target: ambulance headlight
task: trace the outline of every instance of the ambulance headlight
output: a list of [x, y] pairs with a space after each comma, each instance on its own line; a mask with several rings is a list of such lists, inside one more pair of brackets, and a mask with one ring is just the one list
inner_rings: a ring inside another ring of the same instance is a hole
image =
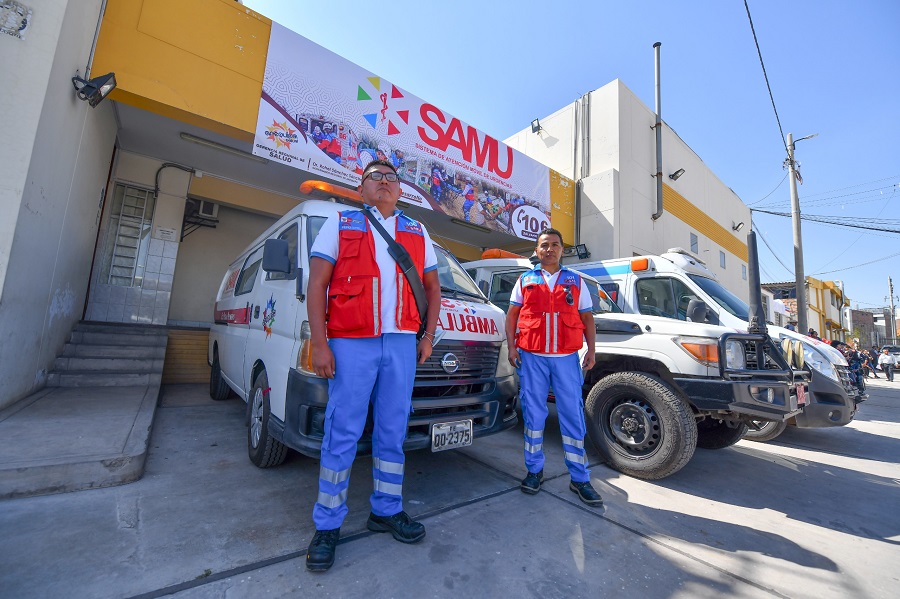
[[824, 354], [820, 352], [809, 344], [802, 342], [803, 352], [804, 364], [819, 373], [835, 381], [839, 381], [838, 375], [834, 367]]
[[317, 376], [312, 365], [312, 354], [311, 331], [308, 321], [304, 321], [300, 328], [300, 348], [297, 355], [296, 369], [302, 374], [308, 376]]
[[501, 344], [496, 373], [496, 377], [506, 377], [515, 374], [515, 369], [510, 364], [508, 358], [508, 344], [505, 339]]

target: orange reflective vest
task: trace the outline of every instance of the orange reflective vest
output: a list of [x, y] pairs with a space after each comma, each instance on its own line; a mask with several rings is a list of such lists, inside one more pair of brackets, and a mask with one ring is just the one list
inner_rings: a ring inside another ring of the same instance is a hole
[[[339, 238], [338, 255], [334, 265], [328, 291], [326, 324], [327, 334], [330, 338], [368, 338], [380, 336], [382, 327], [380, 313], [381, 277], [376, 260], [373, 233], [363, 212], [358, 210], [340, 212], [339, 217]], [[424, 235], [421, 224], [401, 214], [396, 220], [395, 240], [408, 251], [420, 276], [424, 278], [425, 245]], [[397, 281], [397, 304], [396, 321], [399, 330], [418, 332], [421, 321], [412, 291], [399, 267], [395, 265], [394, 274]]]
[[525, 272], [520, 278], [523, 297], [523, 301], [518, 321], [516, 347], [533, 353], [566, 355], [579, 351], [584, 343], [584, 325], [578, 310], [581, 287], [581, 276], [563, 267], [551, 292], [538, 266], [536, 269]]

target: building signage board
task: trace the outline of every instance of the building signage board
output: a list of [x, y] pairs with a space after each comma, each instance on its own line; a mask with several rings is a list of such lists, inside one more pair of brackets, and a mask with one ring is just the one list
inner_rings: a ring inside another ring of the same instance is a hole
[[367, 163], [379, 157], [392, 161], [401, 175], [402, 201], [521, 238], [536, 240], [537, 232], [551, 224], [551, 178], [550, 169], [392, 83], [348, 61], [280, 25], [273, 22], [255, 136], [253, 153], [305, 171], [316, 177], [356, 186]]

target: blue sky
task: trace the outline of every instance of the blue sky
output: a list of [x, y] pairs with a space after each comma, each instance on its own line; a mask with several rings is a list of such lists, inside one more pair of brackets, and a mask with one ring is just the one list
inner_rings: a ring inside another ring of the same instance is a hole
[[[547, 115], [619, 77], [651, 109], [654, 104], [653, 42], [662, 42], [662, 110], [664, 120], [747, 205], [789, 213], [789, 188], [782, 165], [786, 155], [759, 62], [743, 0], [611, 1], [458, 0], [453, 2], [391, 1], [385, 3], [323, 0], [243, 0], [246, 5], [501, 140], [529, 125], [533, 118]], [[804, 184], [799, 186], [802, 213], [855, 218], [863, 224], [874, 218], [900, 218], [900, 0], [812, 1], [747, 0], [784, 134], [820, 136], [795, 144]], [[855, 308], [885, 306], [889, 276], [894, 277], [896, 295], [900, 295], [900, 235], [803, 222], [805, 274], [841, 281]], [[755, 213], [753, 222], [789, 270], [760, 242], [763, 281], [794, 280], [791, 219]]]

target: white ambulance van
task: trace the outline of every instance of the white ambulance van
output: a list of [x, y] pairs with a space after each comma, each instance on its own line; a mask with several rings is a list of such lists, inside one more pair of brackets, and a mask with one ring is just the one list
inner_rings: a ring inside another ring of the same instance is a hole
[[[248, 448], [251, 461], [259, 467], [277, 466], [284, 461], [288, 447], [313, 458], [320, 454], [328, 392], [327, 379], [317, 377], [313, 370], [305, 291], [308, 283], [310, 250], [318, 232], [329, 216], [354, 207], [330, 201], [306, 200], [297, 206], [262, 234], [232, 262], [224, 276], [215, 301], [215, 323], [210, 329], [208, 359], [211, 366], [210, 395], [215, 399], [225, 399], [231, 389], [247, 402]], [[405, 450], [428, 448], [435, 452], [472, 444], [474, 439], [508, 429], [516, 424], [517, 382], [514, 369], [507, 363], [503, 311], [490, 304], [451, 254], [435, 244], [442, 295], [442, 307], [433, 355], [417, 369]], [[371, 453], [371, 416], [357, 451]]]
[[[724, 287], [702, 261], [681, 248], [673, 248], [662, 254], [579, 263], [572, 266], [596, 278], [607, 292], [626, 313], [652, 315], [685, 321], [696, 305], [706, 304], [705, 322], [747, 331], [749, 316], [749, 306]], [[795, 367], [809, 370], [811, 374], [807, 406], [788, 423], [800, 427], [815, 428], [846, 425], [854, 418], [858, 403], [865, 398], [851, 382], [848, 365], [842, 354], [828, 344], [780, 327], [768, 325], [768, 333], [775, 341], [788, 348]], [[747, 438], [763, 441], [772, 439], [783, 431], [786, 424], [760, 421], [757, 425], [763, 430], [749, 432]]]

